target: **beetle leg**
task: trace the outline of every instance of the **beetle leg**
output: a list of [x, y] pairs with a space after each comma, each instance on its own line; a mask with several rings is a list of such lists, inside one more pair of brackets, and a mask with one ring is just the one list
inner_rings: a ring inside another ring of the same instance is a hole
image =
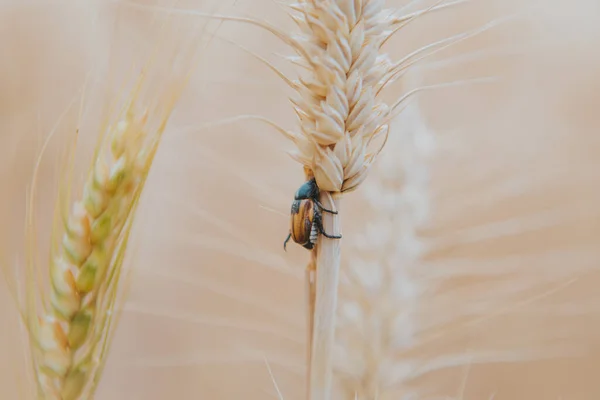
[[314, 199], [314, 203], [323, 211], [328, 212], [332, 214], [336, 214], [337, 216], [338, 212], [336, 211], [331, 210], [324, 208], [324, 207], [318, 200]]
[[341, 239], [342, 237], [342, 235], [330, 235], [325, 232], [321, 226], [320, 231], [320, 233], [324, 236], [330, 239]]
[[288, 251], [286, 250], [286, 246], [289, 241], [291, 237], [291, 231], [284, 242], [284, 246], [283, 244], [284, 250], [284, 251]]
[[340, 235], [330, 235], [325, 232], [322, 223], [322, 219], [321, 221], [320, 215], [315, 214], [315, 223], [318, 230], [324, 236], [330, 239], [340, 239], [343, 237]]

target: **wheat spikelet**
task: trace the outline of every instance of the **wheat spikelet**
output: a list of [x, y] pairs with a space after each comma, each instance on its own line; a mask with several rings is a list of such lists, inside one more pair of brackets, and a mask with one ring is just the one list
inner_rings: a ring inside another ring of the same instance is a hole
[[416, 233], [417, 228], [426, 221], [428, 215], [427, 172], [426, 157], [432, 151], [433, 136], [424, 125], [416, 105], [411, 105], [398, 121], [399, 128], [393, 130], [385, 150], [380, 157], [372, 178], [365, 183], [365, 200], [371, 212], [369, 222], [362, 233], [352, 239], [353, 256], [343, 268], [340, 283], [340, 302], [338, 310], [338, 324], [336, 328], [336, 355], [335, 372], [341, 383], [345, 399], [393, 399], [401, 398], [396, 386], [410, 370], [409, 362], [401, 359], [399, 354], [413, 345], [416, 321], [414, 314], [420, 288], [414, 277], [414, 266], [423, 250], [423, 246]]

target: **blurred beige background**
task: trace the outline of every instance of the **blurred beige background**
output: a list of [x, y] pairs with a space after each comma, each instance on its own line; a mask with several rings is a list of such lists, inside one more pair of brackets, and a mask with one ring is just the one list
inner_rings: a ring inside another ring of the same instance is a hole
[[[533, 2], [475, 0], [464, 5], [420, 19], [398, 34], [388, 48], [396, 59], [425, 44], [480, 26], [500, 16], [522, 11], [523, 16], [438, 54], [408, 76], [405, 84], [397, 83], [384, 95], [391, 100], [415, 86], [487, 76], [500, 76], [498, 83], [461, 86], [425, 92], [415, 98], [435, 138], [436, 154], [429, 160], [431, 215], [427, 226], [420, 232], [428, 251], [419, 263], [417, 278], [426, 289], [414, 311], [421, 328], [407, 357], [415, 360], [415, 370], [438, 366], [405, 385], [422, 399], [501, 400], [594, 400], [600, 398], [600, 382], [593, 371], [600, 361], [599, 235], [600, 218], [598, 115], [600, 8], [593, 0]], [[303, 398], [305, 323], [303, 273], [308, 254], [297, 245], [284, 254], [281, 246], [288, 230], [288, 210], [293, 193], [304, 177], [299, 166], [284, 153], [293, 145], [264, 123], [249, 119], [227, 124], [203, 126], [226, 118], [250, 114], [266, 116], [289, 130], [296, 127], [288, 89], [276, 75], [231, 40], [267, 58], [293, 78], [294, 68], [279, 56], [290, 51], [271, 35], [250, 24], [211, 21], [209, 32], [218, 32], [208, 44], [175, 111], [154, 166], [140, 210], [129, 265], [134, 268], [132, 285], [97, 399], [276, 399], [266, 359], [286, 400]], [[135, 61], [138, 66], [160, 34], [152, 12], [107, 2], [22, 2], [15, 0], [0, 4], [0, 173], [3, 188], [0, 203], [2, 256], [14, 265], [23, 265], [25, 196], [43, 139], [81, 88], [88, 74], [110, 71], [123, 76]], [[0, 286], [0, 383], [2, 399], [20, 398], [25, 371], [23, 339], [14, 305], [4, 286]], [[294, 26], [277, 4], [269, 0], [178, 1], [178, 7], [261, 18], [287, 30]], [[38, 207], [41, 237], [49, 232], [60, 150], [76, 120], [77, 109], [66, 116], [61, 132], [42, 161]], [[344, 235], [351, 241], [378, 212], [367, 207], [365, 188], [347, 196], [344, 205]], [[83, 147], [94, 143], [94, 117], [105, 104], [102, 80], [89, 95], [90, 102], [81, 134]], [[181, 16], [165, 42], [180, 43], [207, 21], [199, 17]], [[343, 248], [344, 262], [356, 256], [354, 247]], [[388, 1], [391, 7], [407, 2]]]

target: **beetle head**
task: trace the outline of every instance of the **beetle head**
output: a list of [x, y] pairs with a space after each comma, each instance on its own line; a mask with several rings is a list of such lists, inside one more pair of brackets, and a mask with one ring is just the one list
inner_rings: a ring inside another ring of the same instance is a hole
[[311, 199], [318, 198], [319, 194], [319, 189], [316, 183], [315, 177], [304, 183], [296, 192], [294, 196], [296, 200], [307, 199]]

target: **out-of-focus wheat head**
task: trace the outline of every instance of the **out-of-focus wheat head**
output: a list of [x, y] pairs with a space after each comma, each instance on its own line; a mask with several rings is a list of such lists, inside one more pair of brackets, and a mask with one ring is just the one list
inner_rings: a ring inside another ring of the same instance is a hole
[[433, 136], [426, 126], [416, 104], [411, 104], [391, 126], [390, 137], [385, 149], [375, 167], [373, 176], [364, 183], [363, 192], [370, 220], [361, 232], [352, 237], [353, 255], [343, 265], [341, 270], [339, 302], [336, 331], [336, 348], [335, 371], [343, 393], [342, 398], [353, 399], [398, 399], [407, 394], [407, 389], [400, 385], [412, 371], [410, 360], [403, 359], [403, 353], [414, 345], [416, 303], [422, 290], [414, 276], [414, 269], [424, 248], [417, 234], [418, 228], [427, 220], [429, 207], [427, 159], [433, 148]]
[[[80, 199], [74, 203], [65, 223], [61, 241], [54, 237], [49, 264], [50, 286], [48, 293], [44, 293], [44, 307], [39, 306], [34, 297], [38, 292], [32, 284], [27, 289], [26, 319], [32, 342], [34, 367], [39, 387], [39, 397], [53, 399], [77, 399], [87, 384], [97, 380], [96, 375], [100, 372], [111, 331], [111, 323], [125, 250], [138, 201], [162, 132], [148, 132], [145, 126], [147, 115], [136, 116], [135, 103], [127, 106], [126, 115], [121, 116], [102, 139], [93, 161]], [[33, 283], [33, 265], [29, 265], [30, 273], [26, 281]]]
[[[127, 287], [121, 284], [125, 276], [124, 261], [140, 198], [172, 110], [188, 79], [191, 68], [196, 65], [199, 33], [192, 30], [193, 37], [179, 38], [182, 43], [176, 43], [177, 35], [173, 36], [173, 21], [168, 18], [154, 22], [154, 30], [173, 40], [165, 44], [158, 40], [131, 60], [125, 60], [114, 48], [111, 56], [117, 64], [109, 67], [108, 76], [92, 76], [97, 80], [105, 80], [101, 90], [111, 91], [109, 79], [120, 74], [123, 61], [132, 61], [139, 72], [134, 84], [123, 82], [120, 89], [130, 92], [122, 99], [112, 94], [102, 124], [88, 127], [82, 124], [84, 111], [94, 103], [86, 91], [81, 97], [81, 108], [76, 126], [62, 127], [60, 120], [57, 130], [76, 132], [61, 165], [62, 177], [59, 186], [51, 235], [49, 260], [46, 264], [38, 259], [37, 218], [34, 205], [40, 200], [36, 192], [40, 161], [44, 154], [42, 150], [33, 177], [27, 210], [27, 235], [24, 301], [19, 298], [19, 274], [12, 287], [15, 300], [20, 303], [22, 318], [29, 335], [32, 365], [38, 398], [68, 400], [92, 397], [100, 380]], [[75, 159], [78, 154], [77, 137], [97, 134], [97, 141], [88, 171], [80, 190], [74, 178], [78, 175]], [[46, 139], [45, 148], [55, 135], [53, 131]], [[109, 6], [107, 11], [110, 17], [115, 10]], [[72, 196], [72, 187], [77, 187], [76, 195]]]

